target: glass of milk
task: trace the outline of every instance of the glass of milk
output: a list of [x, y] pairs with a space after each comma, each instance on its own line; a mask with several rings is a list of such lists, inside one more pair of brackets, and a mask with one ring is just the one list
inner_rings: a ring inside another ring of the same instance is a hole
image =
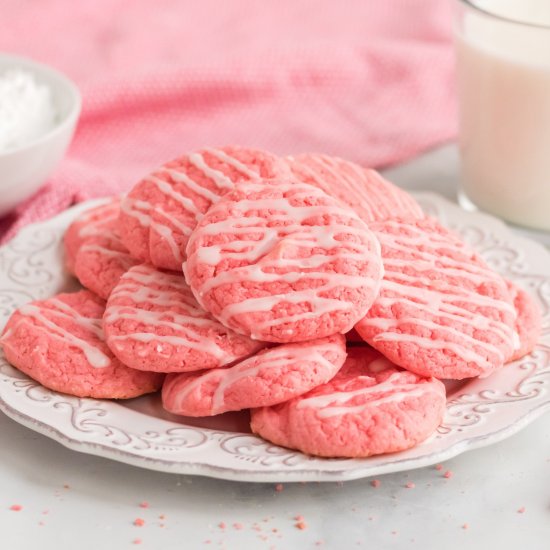
[[518, 225], [550, 231], [550, 0], [458, 0], [456, 42], [460, 114], [461, 187], [459, 198], [462, 205], [469, 209], [477, 207]]

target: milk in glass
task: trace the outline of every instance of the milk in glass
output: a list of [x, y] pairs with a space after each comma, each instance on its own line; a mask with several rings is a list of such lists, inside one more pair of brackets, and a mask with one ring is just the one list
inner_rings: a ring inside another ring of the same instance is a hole
[[550, 230], [550, 0], [479, 0], [473, 3], [481, 9], [496, 15], [488, 15], [477, 9], [465, 7], [461, 13], [461, 23], [456, 35], [460, 108], [460, 145], [462, 161], [462, 193], [474, 204], [513, 223], [540, 229]]

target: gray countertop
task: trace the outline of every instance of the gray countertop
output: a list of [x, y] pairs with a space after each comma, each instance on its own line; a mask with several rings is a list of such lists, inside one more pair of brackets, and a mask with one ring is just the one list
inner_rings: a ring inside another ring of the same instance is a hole
[[[368, 548], [372, 549], [411, 548], [456, 550], [485, 548], [542, 550], [550, 547], [550, 415], [540, 418], [515, 436], [487, 448], [468, 452], [444, 463], [442, 471], [433, 467], [380, 477], [380, 486], [373, 487], [370, 479], [341, 483], [284, 484], [278, 492], [273, 484], [250, 484], [153, 472], [74, 452], [0, 415], [0, 510], [1, 548], [6, 550], [53, 549], [139, 548], [160, 550], [206, 548], [247, 549]], [[455, 146], [446, 146], [407, 164], [385, 171], [389, 178], [408, 189], [436, 191], [453, 200], [456, 192], [458, 161]], [[295, 516], [303, 516], [306, 529], [297, 529]], [[142, 527], [132, 524], [137, 517], [144, 520]], [[9, 510], [12, 505], [22, 505], [21, 511]], [[443, 477], [444, 471], [452, 471], [452, 478]]]

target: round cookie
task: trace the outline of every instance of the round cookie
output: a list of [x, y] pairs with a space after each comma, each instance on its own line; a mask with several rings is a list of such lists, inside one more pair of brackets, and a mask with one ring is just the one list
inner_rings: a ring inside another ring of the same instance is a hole
[[49, 389], [81, 397], [106, 398], [130, 398], [155, 391], [161, 387], [163, 375], [135, 370], [127, 367], [114, 357], [104, 341], [101, 321], [105, 306], [105, 302], [87, 290], [74, 293], [58, 295], [52, 298], [23, 305], [9, 319], [1, 338], [0, 343], [9, 362], [23, 372]]
[[399, 369], [376, 351], [366, 347], [356, 347], [348, 350], [348, 358], [339, 373], [331, 380], [298, 397], [275, 406], [253, 409], [251, 416], [251, 428], [253, 432], [275, 444], [299, 450], [307, 454], [325, 457], [356, 458], [405, 450], [425, 440], [435, 431], [443, 419], [446, 403], [445, 386], [436, 378], [424, 378], [410, 372]]
[[456, 236], [431, 219], [412, 222], [398, 220], [374, 223], [370, 226], [380, 242], [385, 273], [379, 295], [366, 315], [355, 327], [362, 338], [396, 364], [420, 375], [457, 379], [488, 374], [500, 367], [511, 356], [515, 335], [514, 326], [516, 314], [509, 292], [503, 279], [490, 268]]
[[517, 314], [515, 325], [515, 329], [518, 336], [518, 340], [511, 357], [509, 361], [517, 360], [531, 352], [534, 348], [540, 335], [542, 326], [542, 317], [540, 309], [537, 304], [529, 294], [524, 290], [507, 279], [506, 283], [511, 294]]
[[284, 162], [273, 155], [262, 151], [236, 147], [226, 147], [218, 149], [206, 149], [185, 155], [164, 165], [135, 185], [122, 203], [121, 222], [122, 240], [134, 257], [162, 268], [180, 271], [189, 235], [206, 211], [223, 195], [234, 188], [235, 183], [242, 181], [251, 181], [288, 175], [288, 168]]
[[212, 207], [196, 228], [188, 243], [184, 274], [198, 301], [226, 326], [255, 339], [279, 343], [302, 341], [348, 331], [368, 310], [377, 294], [382, 274], [379, 245], [374, 236], [356, 214], [319, 189], [307, 184], [276, 181], [268, 184], [254, 183], [241, 184]]
[[337, 373], [346, 358], [345, 339], [342, 335], [334, 335], [327, 338], [314, 340], [307, 342], [281, 345], [261, 352], [229, 368], [211, 370], [205, 373], [168, 375], [163, 386], [162, 394], [163, 406], [172, 413], [190, 416], [210, 416], [232, 411], [276, 404], [306, 392], [312, 388], [329, 380]]
[[364, 168], [352, 162], [336, 157], [320, 154], [310, 153], [286, 157], [290, 170], [297, 180], [314, 185], [353, 209], [365, 223], [395, 218], [414, 219], [421, 219], [425, 216], [420, 206], [413, 197], [398, 187], [383, 178], [379, 173], [374, 170]]
[[70, 225], [65, 235], [64, 242], [66, 254], [66, 264], [68, 268], [79, 280], [82, 285], [106, 300], [123, 273], [138, 262], [132, 258], [121, 241], [118, 229], [118, 219], [120, 211], [120, 199], [117, 198], [108, 203], [86, 211]]
[[104, 318], [104, 330], [107, 343], [115, 355], [125, 364], [135, 369], [163, 372], [180, 372], [221, 367], [250, 355], [266, 345], [238, 334], [220, 324], [199, 306], [181, 274], [161, 272], [146, 263], [132, 268], [123, 275], [108, 300]]
[[79, 215], [70, 225], [65, 233], [64, 237], [65, 263], [68, 270], [74, 274], [74, 265], [77, 253], [84, 242], [90, 238], [112, 232], [117, 222], [120, 212], [120, 199], [115, 198], [103, 204], [86, 210]]
[[123, 274], [129, 269], [140, 262], [131, 257], [116, 235], [112, 236], [98, 236], [85, 242], [78, 251], [74, 266], [74, 273], [82, 285], [102, 298], [107, 299]]

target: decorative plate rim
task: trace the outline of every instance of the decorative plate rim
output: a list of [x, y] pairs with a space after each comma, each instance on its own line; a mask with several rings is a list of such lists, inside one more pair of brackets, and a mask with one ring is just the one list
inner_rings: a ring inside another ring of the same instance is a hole
[[[448, 402], [448, 417], [453, 407], [458, 413], [450, 425], [446, 416], [442, 432], [410, 451], [365, 459], [318, 459], [272, 445], [252, 435], [242, 432], [229, 432], [169, 422], [164, 434], [151, 431], [152, 447], [139, 448], [130, 432], [124, 434], [128, 439], [128, 444], [119, 442], [102, 432], [104, 428], [117, 430], [116, 426], [104, 426], [89, 418], [83, 420], [84, 431], [79, 431], [74, 421], [72, 427], [58, 424], [68, 419], [66, 413], [46, 419], [37, 417], [36, 410], [71, 409], [69, 414], [78, 416], [83, 405], [91, 407], [82, 412], [96, 411], [98, 417], [121, 413], [121, 420], [143, 414], [113, 402], [74, 398], [46, 390], [11, 367], [0, 356], [0, 410], [14, 420], [76, 451], [112, 459], [143, 468], [172, 473], [198, 475], [228, 480], [262, 482], [328, 481], [350, 480], [428, 466], [454, 457], [464, 452], [496, 443], [516, 433], [550, 409], [550, 253], [540, 244], [516, 235], [501, 221], [485, 214], [465, 212], [456, 205], [433, 193], [414, 193], [428, 213], [437, 215], [448, 226], [463, 233], [489, 262], [498, 262], [495, 267], [514, 279], [538, 278], [537, 297], [543, 308], [544, 318], [543, 336], [536, 352], [509, 367], [518, 384], [499, 400], [492, 397], [494, 390], [486, 385], [495, 375], [482, 381], [476, 380], [468, 383], [461, 389], [477, 386], [478, 394], [462, 393]], [[66, 282], [67, 276], [61, 274], [43, 283], [39, 282], [29, 292], [24, 269], [20, 281], [16, 277], [13, 288], [4, 288], [10, 267], [10, 258], [24, 259], [31, 270], [47, 269], [43, 261], [57, 257], [58, 263], [53, 268], [60, 272], [59, 240], [64, 228], [81, 211], [101, 202], [97, 200], [80, 204], [47, 221], [27, 226], [8, 244], [0, 248], [0, 328], [14, 308], [28, 299], [45, 297], [52, 286]], [[517, 409], [512, 421], [495, 429], [483, 428], [484, 414], [491, 414], [490, 407], [507, 405], [506, 412]], [[182, 445], [183, 455], [176, 458], [164, 449], [175, 441], [186, 441], [183, 436], [166, 434], [200, 432], [202, 439], [198, 444]], [[37, 236], [47, 234], [49, 229], [56, 237], [44, 248], [29, 245]], [[217, 456], [222, 446], [239, 439], [243, 441], [226, 455]], [[542, 267], [543, 274], [537, 275], [531, 272], [532, 265], [519, 262], [522, 256]], [[437, 447], [435, 439], [449, 437], [449, 443]], [[435, 450], [418, 455], [418, 451], [433, 445]], [[157, 445], [156, 436], [163, 436], [168, 443]], [[25, 399], [19, 401], [15, 395], [24, 390]], [[497, 249], [503, 256], [495, 259], [491, 255]], [[166, 421], [145, 415], [153, 423]], [[10, 292], [21, 296], [10, 302]], [[252, 467], [242, 467], [242, 461], [251, 463]], [[478, 401], [468, 401], [473, 396], [478, 396]], [[240, 459], [241, 463], [232, 461], [230, 457]], [[502, 262], [508, 262], [505, 270]]]

